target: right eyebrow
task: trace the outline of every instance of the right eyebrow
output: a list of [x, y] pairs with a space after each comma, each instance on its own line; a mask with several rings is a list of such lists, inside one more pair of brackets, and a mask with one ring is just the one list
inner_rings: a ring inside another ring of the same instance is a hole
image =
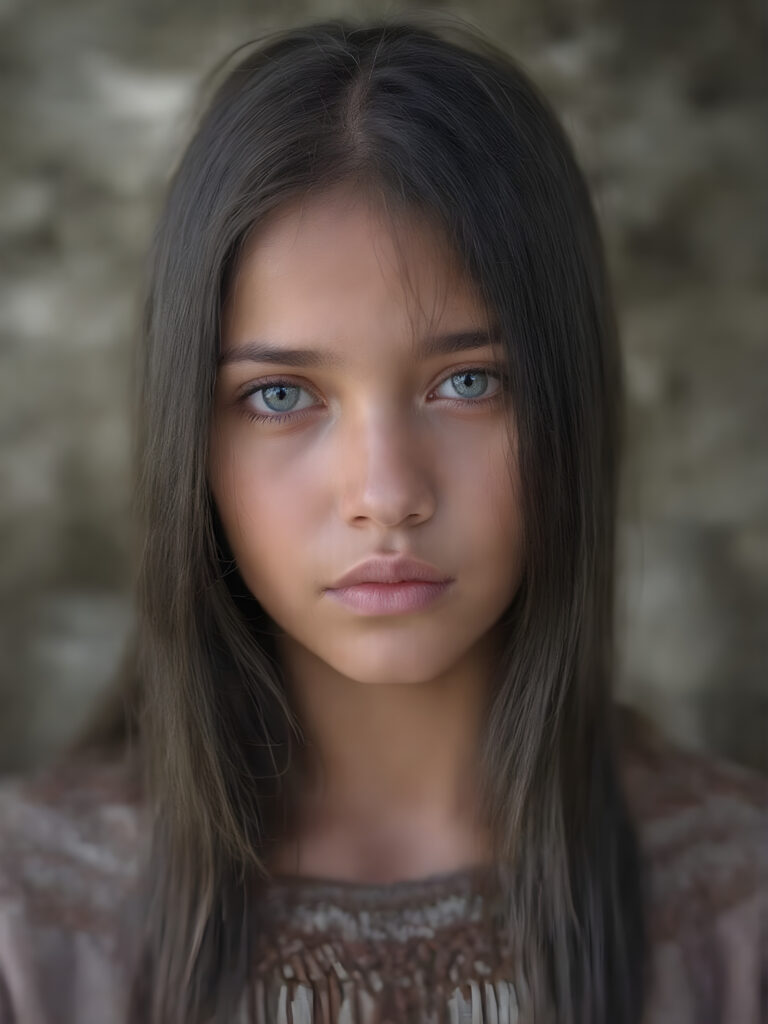
[[[260, 362], [318, 369], [341, 369], [344, 361], [334, 353], [304, 348], [283, 348], [257, 338], [222, 354], [217, 362], [219, 366], [242, 362]], [[485, 330], [466, 330], [422, 338], [417, 352], [423, 358], [459, 353], [489, 346], [502, 345], [497, 332]]]

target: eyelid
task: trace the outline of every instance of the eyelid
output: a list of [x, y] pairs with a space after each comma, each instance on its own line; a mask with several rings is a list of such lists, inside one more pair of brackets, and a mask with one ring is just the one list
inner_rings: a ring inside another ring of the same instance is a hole
[[[509, 382], [509, 374], [505, 362], [497, 359], [486, 363], [481, 360], [474, 363], [466, 363], [444, 372], [429, 390], [430, 394], [442, 384], [453, 377], [470, 372], [481, 372], [499, 378], [499, 391], [493, 395], [476, 399], [459, 400], [444, 399], [450, 403], [467, 406], [489, 404], [502, 395]], [[267, 377], [246, 383], [236, 392], [235, 405], [244, 405], [248, 398], [264, 389], [282, 384], [302, 389], [318, 397], [314, 387], [296, 378], [291, 374], [274, 374]], [[286, 413], [261, 413], [247, 412], [249, 418], [275, 424], [299, 418], [312, 411], [312, 407], [298, 410], [291, 410]]]

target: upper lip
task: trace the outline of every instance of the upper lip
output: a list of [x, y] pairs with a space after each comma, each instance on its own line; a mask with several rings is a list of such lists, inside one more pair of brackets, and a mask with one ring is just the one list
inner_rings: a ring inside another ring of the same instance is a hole
[[387, 558], [379, 557], [367, 560], [357, 565], [333, 583], [329, 589], [336, 589], [369, 582], [392, 583], [403, 581], [446, 582], [451, 578], [427, 563], [404, 557]]

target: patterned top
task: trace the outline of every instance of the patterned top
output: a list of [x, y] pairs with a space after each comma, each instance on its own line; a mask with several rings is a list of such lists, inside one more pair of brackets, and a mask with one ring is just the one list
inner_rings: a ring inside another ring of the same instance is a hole
[[[380, 884], [275, 876], [263, 900], [264, 935], [238, 1015], [238, 1024], [464, 1024], [523, 1024], [527, 1019], [524, 987], [508, 965], [504, 944], [490, 923], [489, 868], [478, 866], [426, 878]], [[123, 1024], [130, 957], [120, 925], [135, 909], [137, 867], [147, 839], [146, 817], [138, 788], [123, 761], [79, 760], [27, 779], [6, 779], [0, 786], [0, 1024]], [[768, 1019], [768, 779], [719, 758], [681, 749], [649, 729], [623, 765], [626, 792], [637, 821], [650, 881], [651, 975], [643, 1024], [760, 1024]]]

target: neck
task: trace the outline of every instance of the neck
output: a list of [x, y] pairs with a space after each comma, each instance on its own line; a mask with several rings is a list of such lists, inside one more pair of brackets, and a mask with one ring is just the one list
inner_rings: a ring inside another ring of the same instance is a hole
[[371, 880], [415, 876], [453, 869], [485, 860], [490, 846], [488, 830], [478, 818], [477, 756], [491, 694], [496, 649], [491, 636], [468, 652], [462, 662], [437, 678], [417, 683], [365, 684], [342, 675], [285, 636], [280, 651], [292, 700], [305, 733], [306, 743], [297, 772], [293, 835], [277, 869], [282, 870], [288, 857], [298, 873], [345, 875]]

